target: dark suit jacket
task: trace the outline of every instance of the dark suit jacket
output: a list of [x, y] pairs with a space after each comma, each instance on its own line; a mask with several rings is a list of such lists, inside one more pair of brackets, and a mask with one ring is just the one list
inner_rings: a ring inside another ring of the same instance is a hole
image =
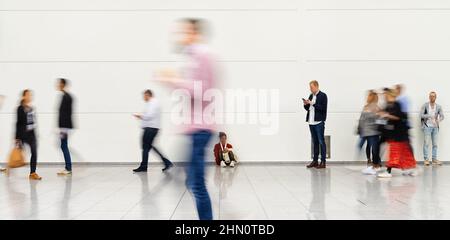
[[16, 130], [15, 139], [24, 140], [28, 138], [29, 136], [29, 134], [27, 134], [27, 113], [24, 106], [20, 105], [17, 109], [17, 113]]
[[[314, 121], [326, 121], [327, 115], [327, 104], [328, 102], [327, 95], [321, 91], [320, 90], [316, 97], [316, 101], [314, 105], [313, 106], [315, 110], [314, 119]], [[309, 120], [309, 116], [310, 112], [309, 110], [310, 104], [306, 105], [304, 105], [304, 109], [307, 110], [307, 114], [306, 119], [307, 123]], [[313, 99], [313, 95], [312, 94], [308, 97], [309, 101]]]
[[58, 126], [60, 128], [66, 128], [71, 129], [75, 126], [73, 126], [72, 115], [72, 106], [73, 100], [70, 94], [66, 92], [64, 92], [59, 109]]

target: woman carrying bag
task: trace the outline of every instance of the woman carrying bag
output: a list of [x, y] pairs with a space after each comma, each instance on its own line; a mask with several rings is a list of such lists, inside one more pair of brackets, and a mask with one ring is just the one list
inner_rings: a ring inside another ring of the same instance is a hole
[[31, 103], [32, 101], [32, 92], [27, 89], [22, 92], [22, 98], [19, 106], [17, 109], [16, 135], [16, 145], [21, 147], [25, 144], [29, 145], [31, 151], [30, 168], [30, 173], [29, 178], [32, 180], [41, 180], [42, 178], [36, 173], [37, 157], [37, 141], [35, 133], [35, 124], [36, 122], [35, 113]]

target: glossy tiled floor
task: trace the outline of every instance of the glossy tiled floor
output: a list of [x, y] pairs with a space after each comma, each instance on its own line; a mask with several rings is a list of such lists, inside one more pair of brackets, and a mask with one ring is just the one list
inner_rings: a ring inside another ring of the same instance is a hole
[[[421, 168], [421, 173], [418, 177], [402, 176], [400, 172], [395, 172], [392, 179], [380, 179], [359, 174], [363, 165], [334, 165], [326, 170], [308, 170], [302, 165], [242, 165], [234, 169], [224, 169], [208, 166], [207, 181], [212, 200], [215, 219], [450, 219], [450, 166]], [[158, 166], [152, 166], [147, 174], [131, 174], [132, 166], [112, 166], [106, 167], [84, 166], [75, 168], [73, 177], [60, 177], [56, 175], [58, 168], [52, 167], [39, 167], [38, 171], [43, 177], [42, 182], [30, 182], [27, 178], [27, 168], [15, 169], [8, 175], [0, 173], [0, 219], [196, 219], [197, 215], [191, 195], [184, 186], [185, 173], [182, 167], [173, 168], [169, 174], [163, 174]]]

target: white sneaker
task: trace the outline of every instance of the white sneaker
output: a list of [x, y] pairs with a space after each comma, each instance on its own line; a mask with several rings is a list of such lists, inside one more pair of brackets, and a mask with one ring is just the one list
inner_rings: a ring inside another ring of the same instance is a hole
[[368, 167], [362, 170], [362, 173], [365, 175], [376, 175], [377, 172], [373, 166], [369, 166], [371, 167]]
[[408, 174], [409, 175], [414, 177], [418, 175], [418, 171], [415, 169], [411, 169]]
[[404, 170], [402, 173], [402, 175], [407, 176], [416, 176], [418, 175], [418, 171], [415, 169], [407, 169], [409, 170]]
[[432, 164], [435, 165], [440, 165], [438, 166], [442, 165], [442, 162], [438, 160], [432, 160]]
[[230, 164], [230, 167], [235, 167], [235, 162], [233, 160]]
[[63, 171], [57, 173], [57, 175], [68, 175], [72, 174], [72, 172], [67, 170], [63, 170]]
[[224, 168], [227, 166], [225, 162], [223, 161], [221, 161], [221, 167], [225, 167]]
[[393, 175], [387, 172], [382, 172], [384, 173], [380, 173], [376, 176], [379, 178], [391, 178], [392, 176]]

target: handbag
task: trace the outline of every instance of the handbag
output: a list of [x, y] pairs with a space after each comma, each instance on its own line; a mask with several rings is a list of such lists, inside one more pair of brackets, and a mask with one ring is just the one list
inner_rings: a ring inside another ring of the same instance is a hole
[[21, 167], [25, 165], [24, 155], [22, 147], [18, 144], [16, 144], [14, 148], [12, 150], [9, 156], [8, 162], [7, 166], [10, 168], [17, 168]]

